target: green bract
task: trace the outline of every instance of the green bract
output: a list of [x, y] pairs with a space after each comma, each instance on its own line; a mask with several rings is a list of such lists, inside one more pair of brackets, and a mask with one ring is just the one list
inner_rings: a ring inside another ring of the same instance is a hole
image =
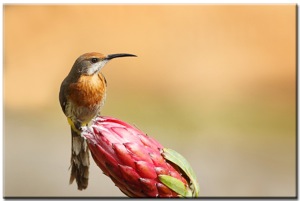
[[190, 181], [190, 186], [186, 187], [183, 183], [183, 182], [177, 179], [167, 175], [160, 175], [159, 177], [160, 181], [170, 188], [184, 197], [197, 197], [199, 194], [199, 185], [197, 181], [196, 175], [188, 162], [182, 155], [175, 151], [171, 149], [164, 148], [163, 151], [162, 156], [163, 154], [164, 158], [178, 166], [188, 177]]

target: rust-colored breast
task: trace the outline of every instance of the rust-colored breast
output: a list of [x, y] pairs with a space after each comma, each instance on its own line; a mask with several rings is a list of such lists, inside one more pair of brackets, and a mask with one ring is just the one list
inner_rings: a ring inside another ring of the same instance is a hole
[[78, 106], [80, 106], [90, 108], [100, 104], [105, 97], [106, 89], [105, 79], [101, 73], [90, 76], [83, 76], [83, 75], [79, 78], [78, 82], [70, 84], [69, 89], [69, 98], [72, 102]]

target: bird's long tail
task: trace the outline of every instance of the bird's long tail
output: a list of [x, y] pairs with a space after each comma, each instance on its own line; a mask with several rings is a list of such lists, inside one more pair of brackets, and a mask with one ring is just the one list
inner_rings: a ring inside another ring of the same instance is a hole
[[72, 138], [72, 142], [71, 167], [70, 165], [71, 170], [71, 174], [69, 183], [72, 184], [75, 179], [78, 187], [78, 190], [82, 190], [87, 188], [88, 184], [89, 172], [89, 164], [90, 166], [89, 158], [89, 154], [86, 140], [76, 131], [74, 131], [71, 127]]

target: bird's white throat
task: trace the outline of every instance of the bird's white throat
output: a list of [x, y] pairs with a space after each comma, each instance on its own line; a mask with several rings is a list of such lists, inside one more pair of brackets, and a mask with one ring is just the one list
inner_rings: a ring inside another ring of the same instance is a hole
[[109, 60], [104, 60], [93, 64], [92, 65], [91, 67], [87, 69], [87, 73], [88, 75], [92, 75], [100, 71], [103, 66], [104, 68], [104, 66], [108, 61]]

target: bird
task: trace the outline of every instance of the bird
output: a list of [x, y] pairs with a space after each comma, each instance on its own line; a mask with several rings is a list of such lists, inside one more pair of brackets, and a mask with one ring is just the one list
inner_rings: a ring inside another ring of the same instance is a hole
[[77, 58], [70, 71], [61, 84], [59, 94], [59, 100], [62, 110], [66, 117], [71, 128], [72, 143], [71, 144], [71, 166], [70, 164], [71, 173], [69, 182], [71, 185], [75, 179], [76, 181], [78, 190], [83, 190], [87, 188], [89, 176], [89, 152], [86, 140], [81, 134], [85, 127], [87, 127], [93, 118], [97, 117], [100, 113], [101, 109], [104, 104], [106, 97], [107, 82], [104, 76], [101, 72], [101, 69], [111, 60], [115, 58], [126, 57], [136, 57], [136, 55], [126, 53], [122, 53], [105, 55], [101, 53], [94, 52], [90, 52], [82, 55]]

